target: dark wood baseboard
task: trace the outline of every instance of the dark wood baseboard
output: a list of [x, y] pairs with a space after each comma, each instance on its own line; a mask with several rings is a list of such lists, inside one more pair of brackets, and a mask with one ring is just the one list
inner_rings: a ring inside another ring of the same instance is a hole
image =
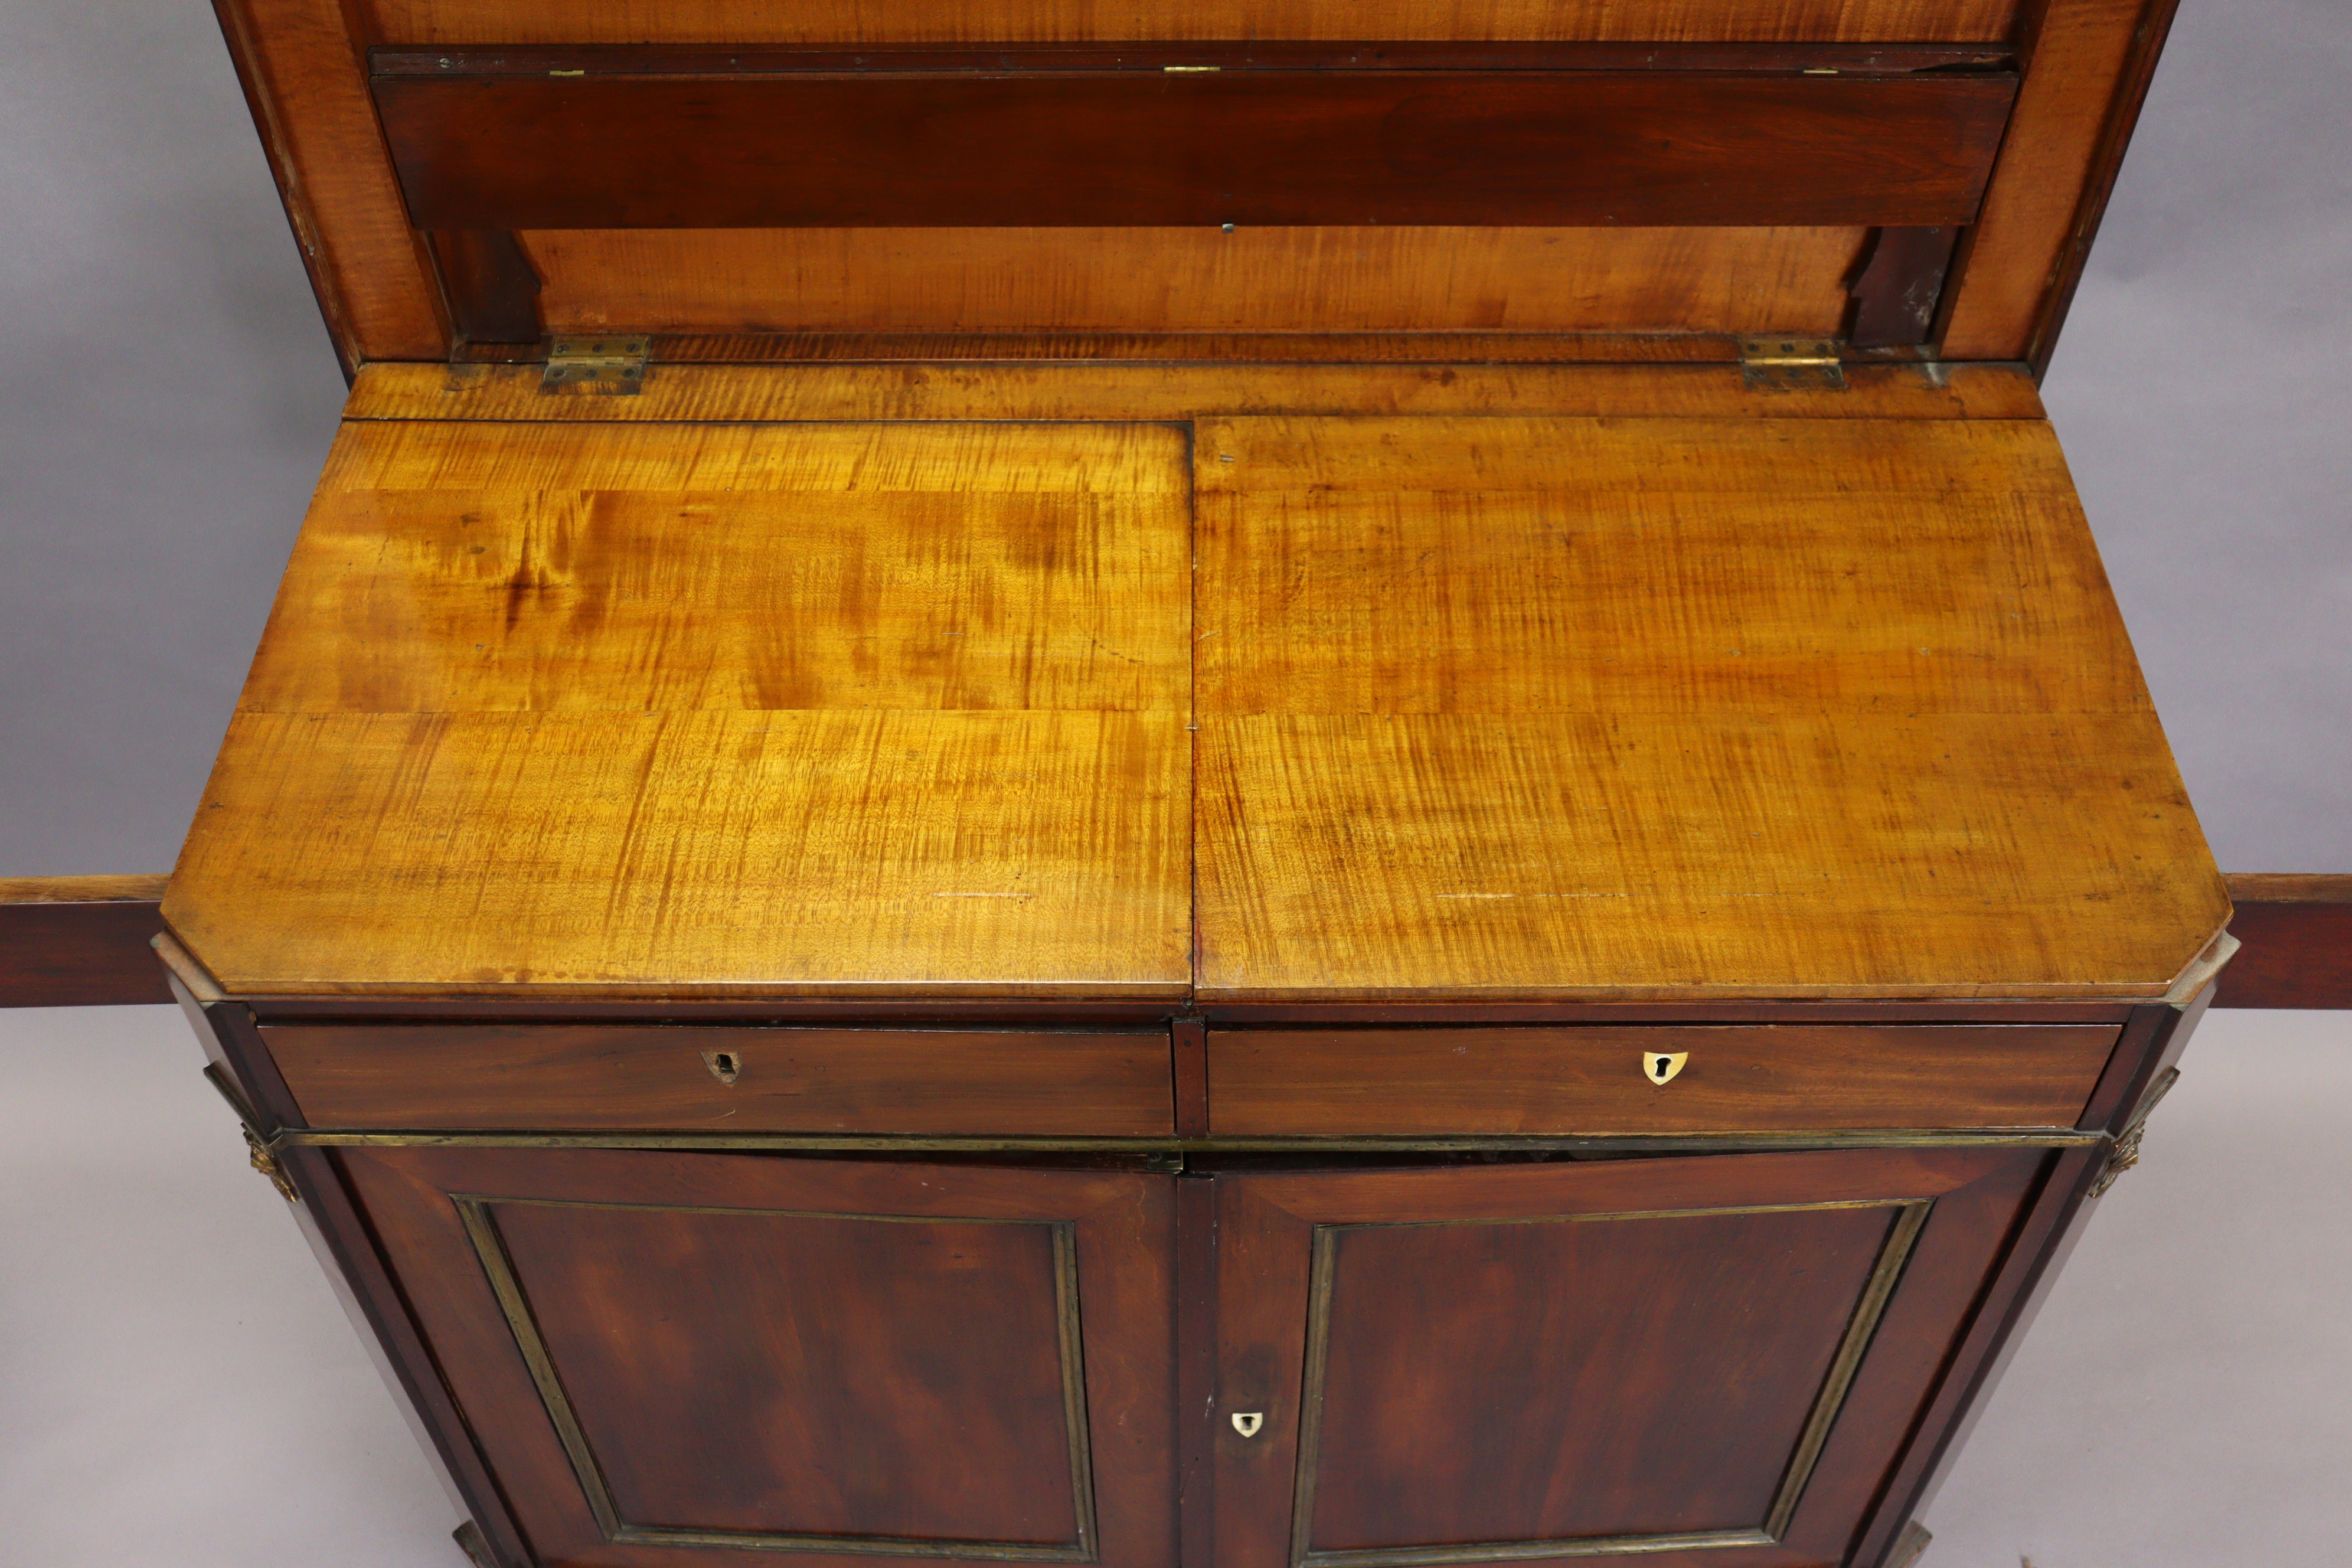
[[2352, 1009], [2352, 875], [2240, 874], [2226, 879], [2235, 910], [2230, 927], [2244, 946], [2221, 974], [2213, 1005], [2247, 1008]]
[[[0, 1007], [164, 1004], [172, 999], [149, 940], [163, 929], [159, 908], [165, 879], [163, 876], [0, 879]], [[2213, 1005], [2223, 1008], [2352, 1009], [2352, 875], [2241, 874], [2227, 879], [2236, 910], [2230, 929], [2245, 944], [2220, 979]]]
[[149, 943], [163, 928], [159, 910], [166, 878], [160, 876], [99, 876], [53, 879], [0, 879], [0, 1006], [53, 1006], [171, 1003], [164, 972]]

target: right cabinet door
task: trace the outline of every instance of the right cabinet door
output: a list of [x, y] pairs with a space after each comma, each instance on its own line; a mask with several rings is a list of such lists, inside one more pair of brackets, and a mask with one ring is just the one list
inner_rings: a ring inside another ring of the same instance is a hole
[[1875, 1553], [1888, 1525], [1864, 1530], [1899, 1459], [1952, 1405], [1937, 1391], [1981, 1353], [1969, 1329], [2013, 1293], [2017, 1270], [1996, 1281], [2022, 1215], [2060, 1158], [2046, 1149], [1979, 1147], [1853, 1150], [1425, 1169], [1216, 1176], [1215, 1391], [1205, 1440], [1213, 1454], [1213, 1560], [1219, 1568], [1421, 1568], [1436, 1564], [1638, 1556], [1646, 1567], [1775, 1568], [1849, 1562], [1861, 1543]]

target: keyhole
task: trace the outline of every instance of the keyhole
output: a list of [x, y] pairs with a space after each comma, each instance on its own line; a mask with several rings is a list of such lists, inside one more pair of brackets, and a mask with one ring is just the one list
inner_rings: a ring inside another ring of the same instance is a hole
[[1660, 1082], [1664, 1081], [1671, 1065], [1671, 1059], [1666, 1057], [1654, 1058], [1654, 1077]]
[[723, 1084], [730, 1085], [737, 1080], [740, 1070], [740, 1059], [739, 1055], [731, 1051], [701, 1052], [702, 1057], [712, 1075]]

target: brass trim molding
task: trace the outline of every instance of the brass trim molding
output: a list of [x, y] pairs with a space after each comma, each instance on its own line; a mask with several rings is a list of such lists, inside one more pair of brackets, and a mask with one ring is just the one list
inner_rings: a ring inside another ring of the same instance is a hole
[[1670, 1153], [1904, 1148], [2085, 1147], [2106, 1141], [2106, 1133], [2069, 1129], [1803, 1131], [1668, 1135], [1605, 1133], [1555, 1136], [1249, 1137], [1245, 1138], [912, 1136], [876, 1134], [311, 1129], [286, 1128], [272, 1142], [324, 1147], [567, 1148], [760, 1152], [783, 1151], [1015, 1152], [1255, 1153], [1568, 1152]]
[[1524, 1219], [1405, 1222], [1411, 1226], [1566, 1224], [1864, 1208], [1893, 1208], [1890, 1230], [1855, 1304], [1760, 1527], [1752, 1529], [1682, 1533], [1474, 1542], [1429, 1546], [1315, 1551], [1311, 1544], [1338, 1235], [1348, 1230], [1400, 1228], [1394, 1224], [1317, 1226], [1311, 1242], [1307, 1339], [1304, 1366], [1288, 1568], [1441, 1568], [1444, 1565], [1560, 1558], [1660, 1553], [1700, 1549], [1776, 1545], [1784, 1538], [1886, 1308], [1935, 1202], [1860, 1201], [1538, 1216]]
[[[600, 1532], [612, 1544], [1079, 1563], [1099, 1562], [1082, 1352], [1074, 1222], [858, 1214], [699, 1205], [619, 1204], [452, 1194], [453, 1201]], [[619, 1210], [668, 1214], [751, 1215], [890, 1224], [1037, 1225], [1049, 1228], [1053, 1239], [1056, 1321], [1065, 1417], [1068, 1439], [1076, 1543], [1066, 1548], [1001, 1542], [714, 1530], [635, 1524], [623, 1519], [539, 1329], [491, 1210], [495, 1206]]]

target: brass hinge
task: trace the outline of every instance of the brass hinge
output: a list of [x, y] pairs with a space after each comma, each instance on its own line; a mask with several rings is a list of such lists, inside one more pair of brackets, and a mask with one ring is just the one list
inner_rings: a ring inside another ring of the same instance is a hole
[[614, 395], [634, 395], [640, 392], [648, 373], [650, 337], [639, 335], [557, 336], [552, 339], [541, 384], [542, 392], [567, 392]]
[[1778, 391], [1846, 388], [1839, 342], [1832, 338], [1791, 336], [1746, 336], [1737, 340], [1745, 383], [1750, 389]]

